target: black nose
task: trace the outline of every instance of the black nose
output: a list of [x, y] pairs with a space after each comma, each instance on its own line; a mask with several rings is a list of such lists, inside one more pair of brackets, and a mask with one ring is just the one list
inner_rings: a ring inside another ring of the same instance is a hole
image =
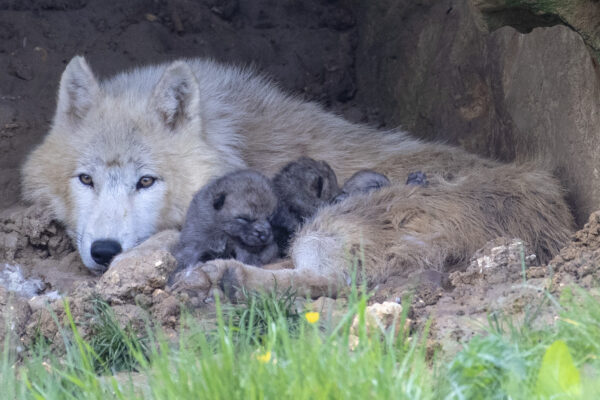
[[99, 240], [93, 242], [91, 248], [91, 255], [93, 259], [96, 263], [107, 267], [110, 263], [113, 258], [123, 250], [119, 242], [109, 239]]

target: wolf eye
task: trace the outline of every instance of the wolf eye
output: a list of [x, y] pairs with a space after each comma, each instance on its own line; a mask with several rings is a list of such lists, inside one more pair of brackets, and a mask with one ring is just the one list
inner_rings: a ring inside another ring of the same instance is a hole
[[87, 186], [93, 187], [94, 186], [93, 181], [91, 176], [86, 174], [80, 174], [78, 177], [81, 183]]
[[243, 223], [251, 223], [255, 221], [251, 219], [251, 218], [243, 216], [241, 216], [236, 218], [237, 221]]
[[156, 178], [149, 176], [144, 176], [139, 179], [139, 180], [136, 185], [136, 189], [144, 189], [148, 188], [154, 184], [156, 180]]

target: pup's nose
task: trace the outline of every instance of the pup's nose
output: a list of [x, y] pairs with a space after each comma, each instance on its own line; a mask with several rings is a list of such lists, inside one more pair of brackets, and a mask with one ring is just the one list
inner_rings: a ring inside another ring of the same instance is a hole
[[98, 240], [93, 242], [91, 248], [91, 255], [93, 259], [96, 263], [106, 267], [108, 266], [113, 258], [123, 250], [119, 242], [111, 239], [106, 239], [104, 240]]
[[255, 234], [259, 239], [261, 242], [265, 243], [269, 241], [271, 239], [272, 235], [271, 225], [268, 222], [264, 221], [266, 222], [256, 224], [255, 229]]

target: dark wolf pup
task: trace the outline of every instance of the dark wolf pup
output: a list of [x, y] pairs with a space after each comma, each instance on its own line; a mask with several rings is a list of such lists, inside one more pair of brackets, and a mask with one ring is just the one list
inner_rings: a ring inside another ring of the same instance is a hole
[[279, 247], [281, 255], [285, 255], [292, 236], [304, 222], [313, 217], [319, 208], [329, 204], [339, 192], [336, 175], [327, 162], [323, 161], [318, 161], [308, 157], [302, 157], [285, 165], [273, 178], [273, 187], [278, 199], [277, 210], [272, 219], [272, 223], [275, 234], [276, 241]]
[[195, 195], [188, 210], [179, 241], [174, 251], [180, 269], [211, 260], [234, 258], [248, 265], [261, 266], [273, 261], [277, 256], [277, 247], [274, 241], [269, 219], [275, 211], [277, 201], [269, 180], [263, 175], [253, 170], [242, 170], [228, 174], [209, 183]]

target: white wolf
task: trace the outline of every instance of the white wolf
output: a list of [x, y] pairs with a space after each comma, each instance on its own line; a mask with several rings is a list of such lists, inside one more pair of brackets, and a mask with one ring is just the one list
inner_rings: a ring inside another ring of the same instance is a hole
[[[212, 178], [240, 168], [254, 168], [272, 177], [284, 164], [302, 155], [329, 162], [342, 182], [360, 169], [372, 169], [388, 176], [393, 186], [326, 208], [298, 234], [291, 248], [294, 270], [266, 271], [234, 263], [214, 263], [205, 269], [217, 285], [225, 270], [234, 266], [241, 284], [265, 287], [277, 281], [315, 291], [346, 284], [347, 255], [361, 249], [367, 276], [372, 282], [383, 279], [390, 274], [430, 266], [441, 268], [461, 260], [493, 237], [504, 235], [520, 237], [531, 244], [543, 260], [559, 249], [574, 226], [561, 189], [551, 175], [528, 166], [502, 165], [445, 145], [421, 142], [400, 131], [383, 132], [349, 122], [323, 110], [320, 106], [282, 93], [272, 82], [250, 70], [221, 65], [212, 61], [195, 59], [131, 70], [99, 83], [83, 57], [75, 57], [68, 65], [60, 81], [57, 108], [52, 127], [42, 144], [32, 153], [23, 167], [23, 191], [25, 198], [45, 204], [58, 220], [63, 222], [74, 239], [85, 265], [94, 273], [103, 273], [116, 253], [131, 248], [159, 230], [180, 226], [193, 193]], [[426, 172], [430, 185], [425, 188], [404, 186], [409, 172]]]

